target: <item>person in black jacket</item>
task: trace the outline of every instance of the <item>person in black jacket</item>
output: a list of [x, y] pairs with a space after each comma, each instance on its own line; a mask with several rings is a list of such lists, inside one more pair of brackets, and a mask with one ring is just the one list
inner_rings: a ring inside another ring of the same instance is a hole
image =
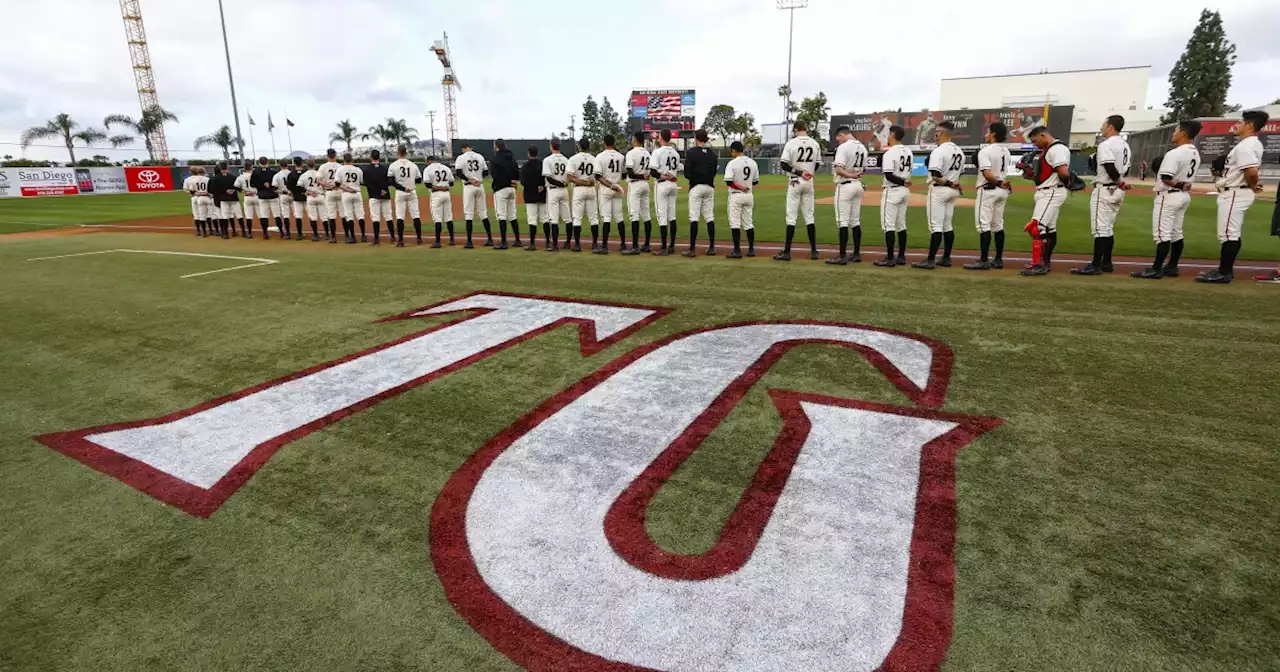
[[504, 139], [496, 139], [494, 146], [494, 157], [489, 166], [491, 176], [494, 207], [499, 226], [500, 243], [492, 249], [508, 250], [506, 234], [509, 220], [514, 236], [515, 247], [521, 247], [515, 188], [519, 178], [519, 171], [513, 153], [507, 149]]
[[542, 171], [542, 166], [538, 156], [539, 152], [537, 146], [530, 146], [528, 150], [528, 158], [520, 171], [520, 181], [524, 191], [524, 199], [526, 206], [526, 212], [529, 223], [529, 237], [527, 250], [532, 251], [536, 249], [535, 245], [537, 225], [539, 221], [547, 222], [547, 196]]
[[690, 220], [690, 238], [689, 249], [682, 254], [687, 257], [695, 257], [699, 222], [699, 215], [706, 221], [709, 244], [707, 255], [715, 255], [715, 234], [714, 211], [715, 190], [714, 185], [715, 177], [718, 170], [718, 155], [708, 147], [708, 134], [703, 128], [695, 132], [695, 147], [687, 150], [685, 160], [685, 175], [689, 182], [688, 209]]
[[279, 211], [278, 194], [272, 183], [273, 172], [269, 166], [269, 161], [267, 157], [263, 156], [258, 159], [258, 166], [253, 171], [250, 178], [250, 186], [256, 190], [259, 201], [259, 217], [264, 239], [269, 239], [269, 221], [268, 214], [274, 210], [278, 215]]
[[388, 231], [392, 244], [396, 244], [396, 235], [392, 219], [390, 184], [388, 172], [388, 167], [380, 163], [381, 156], [379, 150], [375, 149], [370, 152], [371, 165], [362, 166], [363, 182], [368, 193], [368, 207], [373, 226], [374, 237], [372, 245], [376, 246], [380, 245], [380, 235], [381, 223], [385, 217], [388, 227]]
[[305, 189], [297, 185], [301, 174], [301, 168], [303, 161], [301, 157], [295, 157], [289, 166], [289, 174], [286, 180], [286, 185], [293, 202], [292, 210], [294, 214], [298, 241], [303, 239], [303, 222], [302, 215], [305, 209], [307, 197]]
[[223, 238], [228, 238], [228, 232], [235, 223], [236, 213], [240, 211], [238, 195], [235, 186], [235, 177], [229, 174], [229, 166], [226, 160], [217, 162], [215, 175], [211, 177], [208, 189], [214, 201], [219, 217], [219, 224]]

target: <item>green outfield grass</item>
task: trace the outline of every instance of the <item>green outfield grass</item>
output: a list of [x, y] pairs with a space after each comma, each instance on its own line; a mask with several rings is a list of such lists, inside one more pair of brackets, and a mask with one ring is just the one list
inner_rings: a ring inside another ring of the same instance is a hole
[[[185, 215], [190, 211], [189, 198], [183, 193], [173, 192], [162, 194], [127, 194], [90, 197], [0, 200], [0, 234], [78, 224], [99, 224], [148, 218]], [[1148, 188], [1136, 187], [1127, 197], [1116, 224], [1116, 256], [1146, 256], [1152, 254], [1151, 225], [1152, 196]], [[1193, 198], [1185, 223], [1185, 258], [1217, 258], [1220, 249], [1216, 236], [1216, 202], [1213, 197], [1198, 195]], [[761, 242], [782, 242], [785, 236], [785, 177], [765, 175], [761, 184], [770, 188], [756, 190], [755, 222]], [[1280, 239], [1269, 236], [1273, 202], [1260, 200], [1247, 213], [1240, 259], [1269, 260], [1280, 259]], [[1092, 253], [1092, 239], [1089, 229], [1089, 193], [1070, 195], [1060, 217], [1058, 252], [1085, 254]], [[1030, 218], [1034, 203], [1032, 193], [1014, 193], [1007, 208], [1008, 250], [1029, 251], [1030, 239], [1020, 230]], [[955, 219], [956, 249], [969, 250], [978, 249], [973, 207], [957, 207]], [[866, 245], [882, 245], [878, 197], [866, 200], [861, 211]], [[928, 234], [926, 210], [923, 206], [908, 209], [909, 246], [927, 247]], [[815, 207], [819, 243], [837, 243], [837, 234], [834, 224], [834, 206], [820, 203]], [[716, 205], [719, 238], [728, 240], [726, 191], [719, 189]], [[683, 188], [677, 200], [680, 239], [687, 239], [687, 192]], [[829, 181], [820, 177], [818, 198], [834, 195]], [[802, 226], [796, 237], [801, 248], [807, 243]], [[867, 185], [879, 185], [879, 178], [868, 178]], [[917, 178], [916, 191], [922, 191], [921, 180]], [[455, 186], [455, 192], [461, 193], [461, 184]], [[973, 197], [971, 188], [964, 196]], [[427, 193], [420, 185], [419, 194]], [[973, 178], [965, 178], [971, 186]], [[455, 212], [460, 221], [462, 212]]]
[[[689, 329], [728, 322], [796, 319], [846, 321], [923, 334], [952, 347], [956, 369], [943, 410], [1001, 418], [1004, 424], [959, 452], [954, 632], [946, 670], [1268, 670], [1280, 659], [1280, 496], [1274, 413], [1280, 401], [1280, 314], [1273, 289], [1242, 281], [1229, 286], [1105, 277], [1083, 282], [1064, 273], [1032, 280], [1008, 272], [982, 275], [746, 260], [606, 256], [204, 240], [170, 234], [108, 234], [0, 241], [0, 340], [0, 530], [0, 669], [17, 671], [322, 670], [516, 670], [471, 628], [447, 602], [429, 556], [429, 512], [446, 479], [479, 447], [539, 403], [634, 347]], [[423, 329], [434, 319], [374, 324], [375, 320], [482, 288], [675, 308], [674, 312], [595, 356], [580, 356], [575, 331], [564, 326], [288, 444], [209, 520], [189, 516], [31, 440], [33, 435], [163, 415]], [[660, 493], [647, 522], [662, 547], [687, 554], [708, 548], [781, 425], [764, 389], [781, 388], [902, 404], [907, 400], [851, 352], [823, 344], [792, 349]], [[36, 261], [26, 259], [122, 247], [268, 257], [281, 263], [179, 281], [179, 275], [237, 265], [234, 260], [114, 254]], [[182, 196], [5, 201], [0, 208], [94, 204], [131, 217], [171, 202], [182, 213]], [[1143, 227], [1136, 196], [1127, 206], [1126, 228]], [[1245, 252], [1267, 249], [1255, 234], [1246, 238]]]

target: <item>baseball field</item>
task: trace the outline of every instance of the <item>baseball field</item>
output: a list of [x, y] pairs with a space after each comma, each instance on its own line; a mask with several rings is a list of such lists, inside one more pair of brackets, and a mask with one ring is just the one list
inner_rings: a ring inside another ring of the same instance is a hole
[[[1182, 278], [1071, 277], [1064, 261], [1046, 278], [940, 269], [934, 272], [768, 259], [620, 257], [585, 254], [351, 245], [193, 237], [185, 194], [0, 200], [0, 337], [0, 670], [931, 670], [1275, 670], [1280, 657], [1280, 496], [1275, 411], [1280, 405], [1280, 296], [1238, 268], [1235, 284], [1207, 286]], [[1116, 256], [1149, 256], [1151, 196], [1134, 190], [1118, 219]], [[1213, 198], [1197, 195], [1187, 216], [1186, 270], [1217, 258]], [[1280, 241], [1268, 235], [1272, 203], [1260, 200], [1247, 217], [1240, 267], [1262, 268], [1280, 257]], [[757, 193], [756, 222], [761, 248], [782, 240], [784, 189], [769, 179]], [[1063, 207], [1059, 253], [1089, 253], [1087, 193]], [[1032, 194], [1020, 190], [1008, 206], [1009, 249], [1024, 253]], [[879, 247], [878, 199], [868, 198], [861, 213], [868, 247]], [[971, 208], [957, 212], [957, 248], [976, 247]], [[908, 214], [914, 258], [927, 239], [923, 206]], [[817, 206], [821, 241], [836, 241], [831, 206]], [[722, 189], [717, 204], [720, 241], [729, 241]]]

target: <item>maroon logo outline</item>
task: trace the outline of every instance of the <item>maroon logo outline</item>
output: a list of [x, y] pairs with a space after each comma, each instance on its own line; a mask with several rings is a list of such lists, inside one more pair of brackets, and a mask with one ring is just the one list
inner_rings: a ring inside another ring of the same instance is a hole
[[[682, 338], [707, 331], [757, 324], [808, 324], [848, 327], [898, 335], [929, 345], [933, 355], [927, 387], [919, 389], [880, 353], [866, 346], [821, 340], [799, 340], [775, 344], [743, 373], [628, 487], [606, 514], [605, 531], [613, 550], [633, 566], [658, 576], [688, 580], [720, 576], [737, 570], [749, 559], [807, 437], [811, 424], [800, 405], [802, 401], [955, 422], [960, 425], [923, 446], [902, 628], [898, 639], [879, 669], [909, 671], [939, 668], [950, 644], [954, 600], [955, 492], [955, 457], [961, 448], [1004, 422], [1000, 419], [941, 412], [955, 358], [947, 345], [924, 336], [860, 324], [806, 320], [715, 325], [682, 332], [635, 348], [541, 404], [477, 450], [448, 480], [434, 504], [431, 515], [430, 552], [435, 570], [454, 609], [498, 651], [528, 670], [638, 672], [647, 669], [601, 657], [571, 645], [530, 621], [495, 594], [481, 577], [466, 539], [466, 507], [482, 475], [498, 456], [536, 426], [645, 355]], [[753, 386], [790, 348], [809, 343], [833, 343], [859, 352], [918, 407], [892, 405], [783, 390], [767, 390], [785, 422], [780, 435], [740, 499], [713, 547], [701, 556], [685, 556], [664, 551], [653, 542], [644, 527], [644, 514], [652, 497]]]
[[[285, 445], [389, 398], [452, 373], [522, 342], [565, 325], [576, 325], [579, 330], [579, 347], [584, 358], [596, 354], [655, 322], [674, 310], [669, 308], [485, 290], [479, 290], [378, 320], [373, 324], [463, 313], [459, 318], [447, 321], [393, 340], [163, 416], [141, 420], [109, 424], [41, 435], [32, 438], [44, 445], [195, 517], [207, 518], [213, 514]], [[650, 310], [653, 314], [605, 339], [597, 339], [594, 321], [576, 318], [563, 318], [438, 370], [351, 405], [256, 446], [211, 488], [207, 490], [181, 480], [147, 464], [89, 441], [86, 436], [112, 431], [167, 423], [278, 385], [461, 323], [494, 311], [486, 308], [469, 308], [429, 315], [414, 316], [420, 312], [478, 295], [490, 295]]]

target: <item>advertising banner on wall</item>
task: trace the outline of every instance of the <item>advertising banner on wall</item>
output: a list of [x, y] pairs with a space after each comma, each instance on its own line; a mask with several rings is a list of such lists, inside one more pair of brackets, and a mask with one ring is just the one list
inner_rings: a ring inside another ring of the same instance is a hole
[[[1195, 140], [1195, 144], [1201, 155], [1203, 165], [1209, 165], [1216, 159], [1229, 153], [1238, 141], [1235, 133], [1239, 120], [1204, 120], [1201, 131]], [[1274, 121], [1267, 124], [1258, 136], [1263, 145], [1264, 150], [1263, 163], [1268, 164], [1280, 163], [1280, 121]]]
[[[946, 120], [956, 125], [953, 141], [962, 147], [975, 147], [984, 143], [985, 132], [991, 123], [1002, 122], [1010, 130], [1005, 144], [1020, 145], [1026, 142], [1025, 136], [1034, 126], [1047, 125], [1051, 134], [1058, 138], [1069, 139], [1075, 106], [1052, 106], [1047, 124], [1042, 107], [927, 111], [899, 113], [893, 112], [869, 114], [839, 115], [831, 117], [832, 134], [840, 125], [848, 125], [858, 139], [872, 151], [882, 151], [887, 148], [890, 126], [901, 125], [907, 133], [903, 143], [915, 146], [933, 146], [934, 142], [933, 133], [939, 122]], [[834, 147], [834, 134], [830, 139]]]
[[18, 173], [16, 168], [0, 168], [0, 198], [20, 197], [19, 180]]
[[[117, 167], [88, 168], [92, 186], [92, 192], [96, 194], [124, 193], [128, 191], [125, 172], [125, 168]], [[85, 193], [82, 186], [81, 191]]]
[[75, 168], [17, 168], [21, 196], [49, 196], [76, 195], [78, 191]]
[[170, 190], [174, 190], [173, 171], [167, 166], [124, 167], [127, 190], [132, 193], [140, 193]]

